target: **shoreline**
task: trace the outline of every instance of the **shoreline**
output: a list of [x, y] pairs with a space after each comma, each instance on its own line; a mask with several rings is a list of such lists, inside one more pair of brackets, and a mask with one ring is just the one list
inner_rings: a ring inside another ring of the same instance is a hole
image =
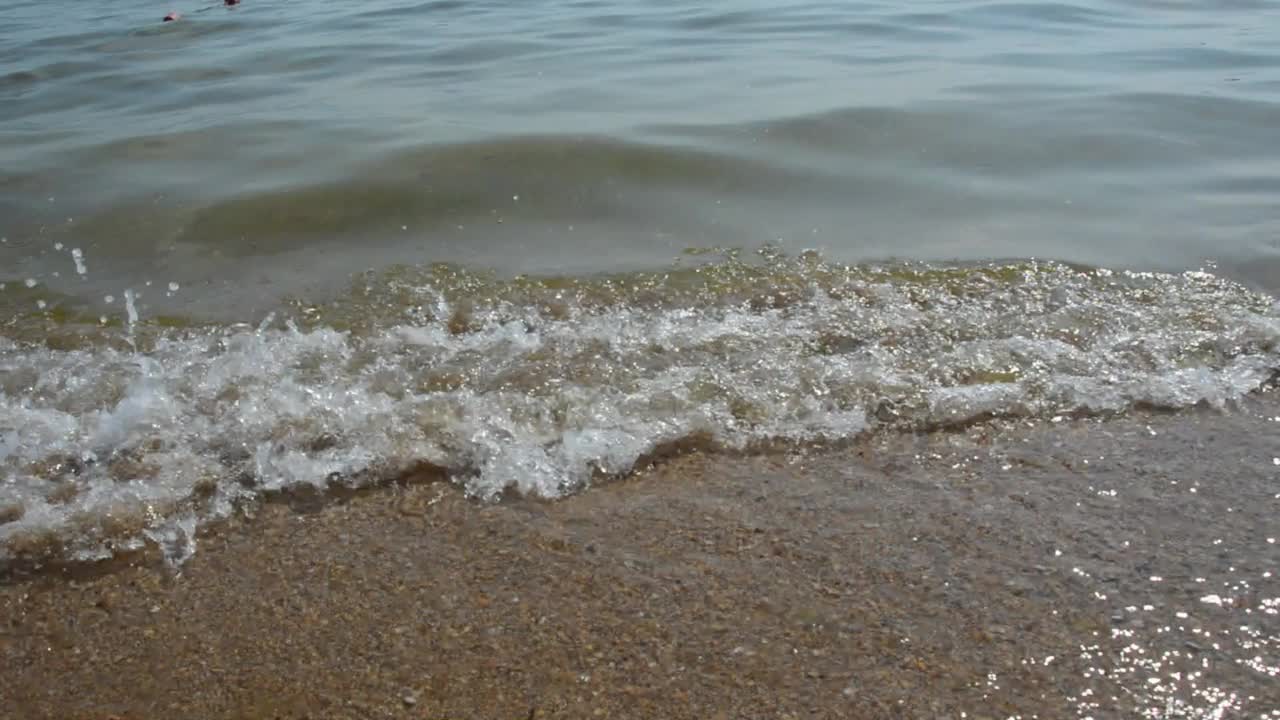
[[555, 502], [513, 499], [494, 504], [472, 503], [450, 484], [412, 484], [363, 493], [299, 512], [279, 502], [200, 537], [198, 550], [176, 575], [143, 565], [82, 579], [39, 577], [0, 585], [0, 702], [18, 718], [69, 717], [489, 718], [1068, 717], [1125, 717], [1153, 710], [1258, 717], [1279, 706], [1280, 622], [1280, 551], [1273, 536], [1280, 502], [1275, 434], [1280, 398], [1264, 392], [1226, 413], [1199, 411], [1029, 425], [1014, 422], [977, 425], [959, 432], [872, 437], [841, 449], [744, 457], [684, 454], [643, 473]]

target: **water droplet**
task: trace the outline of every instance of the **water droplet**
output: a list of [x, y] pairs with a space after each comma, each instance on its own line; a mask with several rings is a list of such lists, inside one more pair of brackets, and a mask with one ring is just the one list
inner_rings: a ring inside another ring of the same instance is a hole
[[107, 295], [103, 298], [106, 304], [113, 304], [115, 299], [113, 295]]
[[168, 290], [171, 292], [176, 292], [180, 289], [180, 285], [176, 282], [170, 282], [168, 285]]
[[23, 282], [27, 288], [33, 288], [39, 283], [33, 278], [28, 278]]
[[138, 315], [135, 304], [135, 293], [130, 289], [125, 291], [124, 295], [125, 299], [128, 322], [131, 326], [138, 322]]

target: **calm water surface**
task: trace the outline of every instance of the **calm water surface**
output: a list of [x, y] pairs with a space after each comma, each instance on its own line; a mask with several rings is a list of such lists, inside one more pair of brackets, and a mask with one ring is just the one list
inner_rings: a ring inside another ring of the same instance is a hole
[[[1100, 266], [1179, 270], [1216, 262], [1224, 272], [1272, 289], [1280, 282], [1280, 2], [1077, 2], [829, 2], [783, 1], [391, 2], [250, 0], [236, 9], [175, 0], [184, 20], [162, 25], [163, 6], [132, 0], [103, 3], [40, 0], [7, 4], [0, 14], [0, 280], [36, 279], [53, 291], [92, 301], [146, 283], [179, 283], [182, 293], [143, 301], [151, 309], [237, 316], [266, 311], [280, 295], [327, 296], [359, 270], [399, 263], [459, 262], [506, 272], [576, 273], [659, 267], [687, 248], [780, 246], [790, 251], [815, 247], [834, 260], [1051, 258]], [[81, 248], [89, 271], [80, 279], [66, 250]]]

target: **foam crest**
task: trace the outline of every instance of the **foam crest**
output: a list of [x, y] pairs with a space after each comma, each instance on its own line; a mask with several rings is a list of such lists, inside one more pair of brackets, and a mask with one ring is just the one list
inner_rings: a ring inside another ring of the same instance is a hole
[[[486, 501], [510, 492], [554, 499], [631, 471], [663, 454], [691, 449], [753, 453], [811, 443], [842, 442], [876, 429], [937, 430], [1004, 417], [1033, 419], [1123, 413], [1137, 405], [1173, 409], [1201, 404], [1222, 407], [1270, 382], [1280, 366], [1280, 316], [1274, 300], [1210, 275], [1114, 273], [1038, 262], [950, 269], [924, 266], [848, 267], [770, 254], [761, 263], [730, 258], [656, 273], [592, 278], [505, 279], [439, 266], [365, 276], [341, 301], [319, 305], [298, 304], [258, 325], [160, 325], [138, 318], [127, 293], [129, 322], [75, 343], [0, 338], [0, 551], [11, 561], [100, 558], [150, 542], [178, 562], [194, 551], [197, 526], [275, 494], [377, 485], [430, 466]], [[84, 331], [71, 320], [62, 331]]]

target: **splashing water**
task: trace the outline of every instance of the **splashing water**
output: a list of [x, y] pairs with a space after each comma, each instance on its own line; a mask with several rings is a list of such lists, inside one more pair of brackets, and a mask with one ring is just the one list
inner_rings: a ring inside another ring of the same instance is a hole
[[137, 310], [135, 301], [136, 295], [133, 290], [129, 289], [124, 291], [128, 324], [131, 327], [137, 324], [139, 320], [139, 316]]
[[850, 267], [771, 254], [761, 264], [730, 259], [660, 272], [589, 278], [504, 279], [442, 266], [367, 275], [341, 300], [323, 305], [295, 304], [281, 321], [270, 315], [258, 327], [140, 322], [134, 291], [124, 291], [127, 326], [100, 325], [96, 315], [49, 330], [37, 340], [15, 329], [0, 339], [0, 552], [11, 558], [102, 558], [150, 539], [179, 560], [193, 552], [196, 524], [278, 491], [378, 484], [425, 466], [439, 469], [477, 498], [492, 499], [509, 490], [553, 499], [630, 471], [653, 458], [684, 447], [734, 453], [849, 439], [863, 432], [896, 428], [931, 430], [1002, 417], [1040, 418], [1121, 413], [1137, 405], [1176, 409], [1203, 403], [1220, 408], [1271, 381], [1280, 365], [1280, 313], [1272, 299], [1206, 273], [1167, 275], [1085, 270], [1044, 262], [955, 268], [920, 266]]

